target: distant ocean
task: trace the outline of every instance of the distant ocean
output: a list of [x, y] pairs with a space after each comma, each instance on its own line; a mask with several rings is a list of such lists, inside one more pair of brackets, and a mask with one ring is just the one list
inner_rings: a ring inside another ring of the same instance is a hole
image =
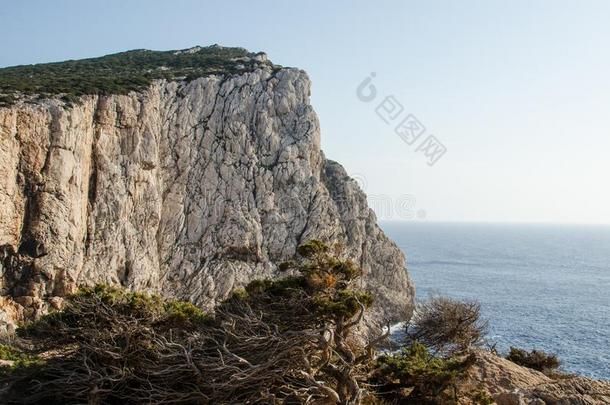
[[457, 298], [476, 299], [481, 302], [484, 315], [490, 322], [489, 340], [497, 343], [497, 349], [504, 353], [511, 345], [529, 349], [534, 348], [556, 353], [563, 363], [563, 370], [595, 378], [610, 380], [610, 227], [596, 226], [471, 224], [453, 223], [399, 222], [381, 222], [382, 228], [403, 250], [407, 258], [407, 266], [416, 286], [418, 299], [437, 293]]

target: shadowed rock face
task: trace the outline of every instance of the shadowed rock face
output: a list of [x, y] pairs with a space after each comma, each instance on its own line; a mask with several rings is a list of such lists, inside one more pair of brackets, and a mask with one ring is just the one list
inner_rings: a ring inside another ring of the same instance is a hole
[[373, 213], [367, 206], [365, 195], [339, 164], [326, 159], [320, 149], [319, 122], [309, 102], [310, 81], [303, 71], [296, 69], [273, 69], [263, 64], [259, 69], [244, 74], [204, 77], [188, 82], [157, 80], [145, 91], [123, 95], [82, 97], [82, 104], [68, 105], [58, 99], [16, 104], [0, 109], [0, 256], [4, 313], [0, 313], [0, 321], [10, 323], [20, 316], [35, 316], [62, 302], [60, 298], [82, 284], [107, 283], [154, 291], [209, 307], [252, 279], [277, 276], [276, 265], [294, 256], [297, 246], [310, 238], [342, 242], [350, 255], [358, 260], [365, 273], [363, 283], [379, 296], [371, 320], [398, 319], [410, 315], [414, 294], [401, 251], [380, 231]]

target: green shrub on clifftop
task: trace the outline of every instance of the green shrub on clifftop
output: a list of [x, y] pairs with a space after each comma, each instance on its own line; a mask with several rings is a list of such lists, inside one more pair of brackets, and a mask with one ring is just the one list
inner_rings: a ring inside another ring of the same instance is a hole
[[181, 80], [189, 81], [200, 77], [215, 74], [223, 75], [253, 70], [257, 66], [253, 59], [236, 61], [236, 58], [254, 57], [253, 53], [241, 48], [211, 46], [200, 48], [197, 52], [135, 50], [94, 58], [42, 64], [9, 67], [0, 69], [0, 106], [11, 105], [20, 94], [48, 97], [62, 95], [64, 101], [74, 103], [83, 95], [127, 94], [131, 91], [139, 91], [149, 86], [154, 79]]
[[509, 353], [506, 358], [511, 361], [519, 365], [543, 372], [551, 372], [557, 369], [561, 364], [556, 355], [547, 353], [543, 351], [535, 350], [535, 349], [530, 352], [519, 348], [511, 347]]
[[412, 403], [416, 404], [429, 403], [440, 404], [445, 403], [452, 398], [453, 392], [451, 388], [470, 365], [473, 359], [472, 357], [456, 358], [444, 358], [432, 355], [423, 344], [415, 342], [410, 346], [406, 347], [399, 353], [383, 356], [378, 359], [375, 369], [376, 377], [381, 386], [378, 391], [386, 394], [388, 400], [398, 401], [400, 403]]

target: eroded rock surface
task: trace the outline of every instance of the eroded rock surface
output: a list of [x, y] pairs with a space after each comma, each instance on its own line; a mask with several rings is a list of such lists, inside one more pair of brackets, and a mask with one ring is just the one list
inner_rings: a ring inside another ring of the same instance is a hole
[[[476, 363], [469, 372], [465, 385], [472, 387], [482, 387], [489, 393], [496, 405], [599, 405], [610, 404], [610, 382], [593, 380], [587, 378], [569, 375], [557, 375], [557, 378], [552, 378], [540, 372], [520, 366], [510, 361], [489, 352], [481, 350], [476, 353], [477, 357]], [[473, 402], [465, 400], [463, 404], [469, 404]]]
[[339, 164], [326, 159], [321, 151], [318, 120], [309, 102], [310, 83], [305, 73], [297, 69], [275, 69], [265, 66], [245, 74], [203, 77], [189, 82], [157, 80], [144, 92], [110, 96], [85, 96], [78, 105], [68, 105], [56, 98], [0, 108], [0, 233], [3, 309], [0, 319], [6, 325], [17, 318], [34, 316], [60, 304], [62, 297], [81, 285], [101, 282], [126, 286], [133, 289], [157, 291], [209, 307], [252, 278], [274, 277], [279, 263], [294, 256], [297, 246], [310, 238], [341, 242], [365, 270], [364, 284], [379, 296], [372, 318], [378, 321], [403, 319], [412, 310], [413, 290], [400, 249], [381, 232], [362, 192]]

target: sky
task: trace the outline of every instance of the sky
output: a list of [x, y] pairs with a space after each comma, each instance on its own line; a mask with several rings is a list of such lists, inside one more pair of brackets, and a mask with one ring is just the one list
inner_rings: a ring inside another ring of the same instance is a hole
[[[441, 221], [529, 222], [610, 224], [610, 188], [607, 183], [610, 172], [610, 79], [610, 1], [519, 0], [422, 1], [324, 1], [292, 2], [270, 1], [160, 1], [110, 0], [90, 2], [66, 0], [51, 1], [6, 1], [0, 15], [0, 67], [92, 57], [133, 49], [171, 50], [215, 43], [266, 52], [274, 63], [306, 69], [312, 81], [311, 101], [320, 119], [323, 150], [328, 158], [339, 161], [364, 189], [381, 219]], [[404, 120], [417, 123], [406, 142], [394, 130]], [[367, 101], [372, 87], [376, 97]]]

